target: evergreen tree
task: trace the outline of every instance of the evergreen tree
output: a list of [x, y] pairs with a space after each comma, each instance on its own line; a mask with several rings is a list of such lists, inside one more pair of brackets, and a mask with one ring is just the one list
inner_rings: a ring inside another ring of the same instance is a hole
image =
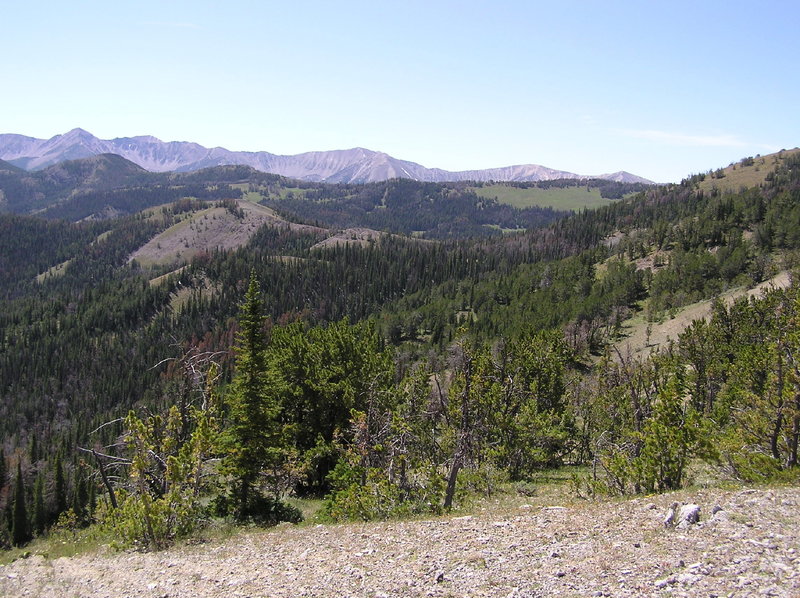
[[16, 546], [21, 546], [30, 540], [30, 535], [28, 517], [25, 494], [25, 488], [21, 468], [21, 463], [17, 463], [17, 472], [14, 496], [14, 504], [12, 518], [12, 543]]
[[276, 464], [280, 456], [280, 449], [277, 445], [276, 415], [277, 408], [268, 391], [266, 359], [266, 340], [264, 330], [265, 321], [259, 284], [253, 271], [239, 318], [239, 330], [236, 349], [236, 372], [230, 396], [230, 426], [225, 441], [228, 454], [225, 463], [226, 469], [234, 481], [231, 507], [237, 518], [244, 519], [255, 515], [253, 505], [259, 503], [259, 479], [263, 471]]
[[0, 494], [4, 488], [6, 484], [7, 470], [4, 449], [0, 446]]
[[40, 472], [37, 476], [34, 488], [34, 504], [33, 523], [33, 531], [37, 536], [40, 535], [44, 532], [46, 525], [46, 513], [44, 501], [44, 477]]
[[89, 485], [89, 495], [88, 499], [89, 519], [93, 521], [96, 509], [97, 503], [97, 498], [96, 494], [97, 488], [95, 483], [91, 482]]
[[72, 509], [76, 516], [79, 522], [84, 523], [87, 517], [88, 493], [87, 483], [82, 467], [76, 474], [72, 504]]
[[39, 452], [37, 436], [36, 434], [32, 434], [28, 450], [31, 464], [36, 464], [39, 460]]
[[67, 509], [67, 498], [66, 483], [63, 468], [61, 453], [59, 452], [56, 457], [55, 468], [55, 516], [56, 518]]

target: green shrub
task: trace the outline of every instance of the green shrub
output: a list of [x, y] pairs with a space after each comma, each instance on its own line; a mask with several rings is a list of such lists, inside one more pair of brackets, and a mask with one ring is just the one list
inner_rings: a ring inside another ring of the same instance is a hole
[[258, 525], [271, 526], [282, 522], [299, 523], [303, 521], [303, 515], [299, 509], [282, 501], [277, 498], [265, 496], [263, 494], [250, 491], [247, 504], [243, 506], [233, 502], [227, 495], [219, 495], [213, 502], [213, 507], [215, 514], [222, 517], [235, 516], [241, 521], [248, 521]]
[[421, 514], [441, 514], [445, 487], [444, 477], [434, 471], [418, 472], [403, 486], [388, 477], [384, 470], [377, 468], [364, 469], [352, 465], [343, 459], [338, 464], [329, 477], [333, 490], [326, 498], [320, 517], [333, 521], [354, 520], [361, 521], [382, 520], [398, 517], [406, 517]]

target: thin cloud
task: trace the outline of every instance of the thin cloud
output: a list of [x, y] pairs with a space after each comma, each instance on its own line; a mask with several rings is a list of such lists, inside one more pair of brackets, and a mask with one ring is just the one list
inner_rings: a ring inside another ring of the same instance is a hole
[[636, 130], [626, 129], [621, 131], [622, 134], [629, 137], [673, 145], [697, 147], [727, 147], [738, 148], [747, 147], [751, 145], [743, 141], [737, 137], [729, 134], [712, 136], [694, 135], [656, 130]]

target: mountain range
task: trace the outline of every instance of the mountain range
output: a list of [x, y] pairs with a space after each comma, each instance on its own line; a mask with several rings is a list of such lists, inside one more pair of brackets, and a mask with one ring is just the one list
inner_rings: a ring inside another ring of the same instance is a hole
[[39, 170], [64, 161], [90, 157], [107, 153], [119, 155], [151, 172], [189, 172], [208, 167], [224, 165], [246, 165], [260, 171], [307, 181], [335, 183], [367, 183], [399, 178], [428, 182], [486, 181], [532, 182], [559, 179], [575, 179], [596, 178], [628, 183], [653, 183], [647, 179], [622, 171], [606, 174], [587, 176], [531, 164], [455, 172], [434, 168], [427, 168], [417, 163], [398, 159], [384, 153], [361, 148], [342, 150], [308, 152], [295, 155], [278, 155], [267, 152], [251, 152], [231, 151], [221, 147], [209, 148], [190, 142], [164, 142], [152, 136], [127, 137], [103, 140], [80, 128], [76, 128], [63, 135], [57, 135], [49, 139], [40, 139], [17, 134], [0, 134], [0, 159], [25, 170]]

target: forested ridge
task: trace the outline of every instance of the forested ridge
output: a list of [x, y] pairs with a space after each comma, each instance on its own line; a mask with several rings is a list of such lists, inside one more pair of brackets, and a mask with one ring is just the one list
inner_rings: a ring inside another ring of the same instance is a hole
[[[711, 320], [694, 324], [663, 352], [641, 361], [610, 349], [628, 318], [641, 311], [650, 322], [669, 317], [683, 306], [736, 287], [754, 285], [795, 266], [800, 232], [800, 157], [787, 153], [760, 185], [733, 192], [701, 191], [693, 178], [578, 214], [518, 210], [480, 198], [465, 186], [392, 181], [370, 185], [320, 186], [232, 168], [212, 186], [203, 172], [155, 185], [83, 191], [53, 204], [41, 216], [0, 214], [0, 381], [0, 510], [0, 543], [19, 545], [53, 527], [104, 522], [129, 543], [161, 547], [213, 515], [269, 523], [300, 515], [281, 500], [289, 495], [326, 497], [324, 512], [329, 519], [367, 519], [445, 510], [471, 492], [484, 492], [507, 480], [522, 483], [536, 471], [569, 463], [594, 463], [593, 474], [574, 480], [581, 494], [655, 492], [683, 486], [689, 463], [703, 458], [724, 476], [749, 481], [796, 476], [800, 426], [797, 294], [793, 287], [752, 301], [716, 302]], [[132, 252], [190, 211], [244, 197], [264, 202], [288, 219], [341, 228], [364, 225], [392, 232], [367, 241], [317, 245], [327, 234], [317, 230], [265, 225], [240, 250], [205, 250], [183, 265], [152, 270], [128, 259]], [[153, 217], [138, 211], [182, 199]], [[486, 225], [527, 231], [494, 236]], [[69, 223], [101, 212], [130, 214]]]

